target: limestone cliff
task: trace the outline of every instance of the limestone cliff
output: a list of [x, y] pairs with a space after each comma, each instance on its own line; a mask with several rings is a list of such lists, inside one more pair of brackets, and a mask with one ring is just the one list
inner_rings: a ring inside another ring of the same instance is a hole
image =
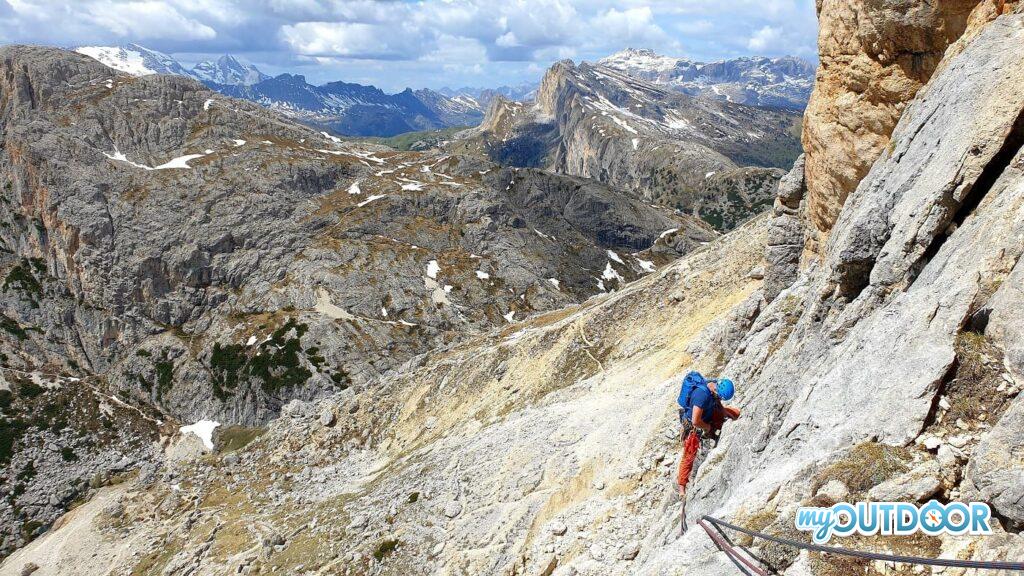
[[[680, 504], [673, 484], [679, 444], [675, 399], [680, 378], [689, 368], [729, 376], [740, 384], [736, 400], [744, 418], [729, 424], [691, 482], [686, 510], [691, 522], [705, 512], [775, 535], [810, 540], [792, 527], [797, 506], [848, 500], [983, 500], [994, 508], [993, 537], [865, 538], [843, 543], [855, 548], [948, 558], [1024, 560], [1021, 445], [1024, 441], [1024, 349], [1021, 345], [1024, 259], [1024, 11], [1017, 8], [981, 24], [933, 67], [934, 73], [907, 102], [878, 157], [841, 206], [819, 258], [801, 270], [794, 259], [805, 243], [801, 225], [811, 196], [800, 161], [781, 181], [772, 215], [761, 216], [623, 288], [416, 356], [363, 389], [310, 401], [292, 400], [266, 430], [216, 433], [213, 453], [190, 457], [175, 438], [159, 468], [123, 484], [103, 488], [56, 527], [0, 564], [0, 574], [15, 573], [31, 563], [50, 573], [241, 573], [646, 575], [733, 574], [736, 569], [699, 529], [679, 535]], [[751, 553], [776, 573], [790, 576], [885, 573], [876, 564], [752, 542]], [[886, 34], [897, 34], [906, 12], [879, 12], [875, 21]]]
[[[6, 46], [0, 52], [0, 371], [4, 374], [0, 415], [0, 487], [10, 495], [1, 508], [0, 555], [33, 536], [83, 494], [96, 471], [121, 459], [94, 455], [100, 445], [143, 460], [135, 440], [153, 437], [152, 429], [120, 446], [87, 422], [61, 413], [63, 404], [76, 414], [114, 398], [153, 420], [192, 422], [202, 419], [253, 426], [271, 420], [290, 399], [355, 393], [420, 353], [615, 289], [655, 270], [652, 260], [640, 254], [669, 232], [674, 243], [659, 242], [665, 259], [697, 248], [718, 235], [699, 220], [654, 207], [595, 182], [528, 169], [504, 168], [486, 160], [436, 153], [403, 153], [375, 144], [342, 142], [252, 104], [219, 96], [192, 80], [174, 76], [128, 77], [81, 55], [51, 48]], [[121, 411], [114, 407], [103, 423], [124, 427]], [[96, 393], [72, 405], [78, 383]], [[63, 451], [80, 463], [60, 468]]]
[[915, 0], [888, 2], [873, 0], [819, 0], [817, 7], [819, 18], [819, 68], [815, 86], [805, 113], [805, 126], [802, 139], [806, 157], [808, 213], [812, 233], [809, 251], [819, 254], [847, 197], [856, 187], [885, 147], [905, 105], [928, 80], [942, 59], [946, 48], [964, 33], [972, 10], [979, 4], [979, 0], [956, 0], [932, 3]]
[[771, 201], [771, 190], [783, 167], [788, 167], [799, 153], [797, 137], [799, 115], [791, 111], [734, 104], [682, 94], [606, 66], [564, 61], [554, 64], [545, 75], [533, 104], [503, 101], [494, 101], [483, 124], [453, 145], [453, 150], [475, 152], [506, 164], [547, 168], [551, 171], [593, 179], [652, 202], [698, 216], [719, 230], [728, 230], [763, 210]]

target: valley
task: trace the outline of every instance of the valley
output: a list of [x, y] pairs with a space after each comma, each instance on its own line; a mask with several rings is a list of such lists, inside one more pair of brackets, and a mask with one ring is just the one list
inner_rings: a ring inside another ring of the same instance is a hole
[[[973, 561], [1024, 562], [1024, 466], [1018, 450], [1024, 442], [1024, 263], [1024, 3], [989, 0], [937, 3], [822, 0], [817, 3], [819, 67], [785, 56], [700, 61], [630, 48], [593, 61], [557, 60], [536, 86], [509, 81], [497, 88], [383, 89], [340, 81], [314, 85], [295, 72], [271, 76], [229, 55], [187, 66], [138, 44], [63, 49], [10, 43], [0, 50], [0, 576], [236, 574], [650, 576], [728, 575], [738, 566], [695, 522], [707, 514], [764, 534], [810, 544], [812, 535], [794, 528], [798, 509], [847, 502], [979, 502], [991, 507], [991, 535], [851, 536], [831, 544], [862, 551]], [[691, 370], [734, 380], [740, 416], [710, 442], [683, 495], [676, 481], [682, 442], [676, 401], [682, 377]], [[787, 576], [961, 574], [961, 569], [896, 565], [737, 536], [733, 541], [762, 570]], [[509, 50], [523, 39], [503, 35], [496, 46]]]

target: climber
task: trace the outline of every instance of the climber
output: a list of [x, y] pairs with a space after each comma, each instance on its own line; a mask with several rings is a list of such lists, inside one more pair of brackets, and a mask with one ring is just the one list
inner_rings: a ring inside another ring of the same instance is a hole
[[686, 487], [701, 447], [701, 439], [711, 439], [714, 443], [726, 419], [733, 420], [740, 418], [740, 410], [734, 407], [724, 406], [721, 402], [730, 400], [734, 394], [734, 385], [730, 379], [707, 380], [698, 372], [692, 371], [684, 378], [678, 399], [680, 420], [684, 442], [684, 451], [681, 459], [677, 481], [681, 498], [685, 498]]
[[707, 380], [700, 373], [692, 371], [684, 378], [678, 399], [680, 422], [683, 428], [684, 438], [694, 427], [702, 437], [716, 437], [726, 419], [734, 420], [740, 417], [740, 410], [734, 407], [724, 406], [721, 401], [728, 401], [734, 396], [734, 384], [730, 379]]

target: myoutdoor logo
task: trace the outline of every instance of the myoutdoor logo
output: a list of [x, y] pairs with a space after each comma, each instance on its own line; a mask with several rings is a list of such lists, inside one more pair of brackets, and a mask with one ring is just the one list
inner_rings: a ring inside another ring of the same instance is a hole
[[868, 536], [879, 534], [900, 536], [909, 535], [919, 532], [931, 536], [946, 535], [992, 535], [990, 524], [991, 512], [988, 504], [976, 502], [967, 503], [953, 502], [945, 504], [932, 500], [922, 506], [901, 502], [876, 502], [838, 503], [828, 508], [810, 507], [799, 507], [795, 520], [795, 526], [798, 530], [812, 532], [814, 544], [825, 544], [834, 536], [845, 537], [857, 534]]

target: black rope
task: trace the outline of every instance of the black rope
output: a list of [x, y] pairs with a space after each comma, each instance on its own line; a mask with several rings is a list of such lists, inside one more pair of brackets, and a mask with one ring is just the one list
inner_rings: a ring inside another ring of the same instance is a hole
[[790, 539], [772, 536], [728, 523], [706, 515], [702, 518], [715, 526], [722, 526], [748, 535], [753, 537], [803, 549], [820, 552], [888, 562], [950, 567], [1002, 570], [1024, 571], [1024, 562], [988, 561], [931, 558], [895, 555], [851, 550], [847, 549], [806, 543]]
[[719, 537], [710, 529], [706, 523], [701, 520], [697, 523], [705, 531], [715, 544], [730, 560], [744, 576], [752, 576], [750, 570], [754, 570], [758, 576], [765, 576], [766, 572], [751, 564], [748, 566], [747, 561], [738, 555], [728, 538], [716, 525], [714, 529], [718, 531]]
[[713, 528], [731, 545], [742, 550], [751, 558], [765, 565], [765, 561], [760, 557], [752, 552], [745, 546], [739, 545], [733, 542], [722, 528], [723, 527], [713, 524], [712, 523]]

